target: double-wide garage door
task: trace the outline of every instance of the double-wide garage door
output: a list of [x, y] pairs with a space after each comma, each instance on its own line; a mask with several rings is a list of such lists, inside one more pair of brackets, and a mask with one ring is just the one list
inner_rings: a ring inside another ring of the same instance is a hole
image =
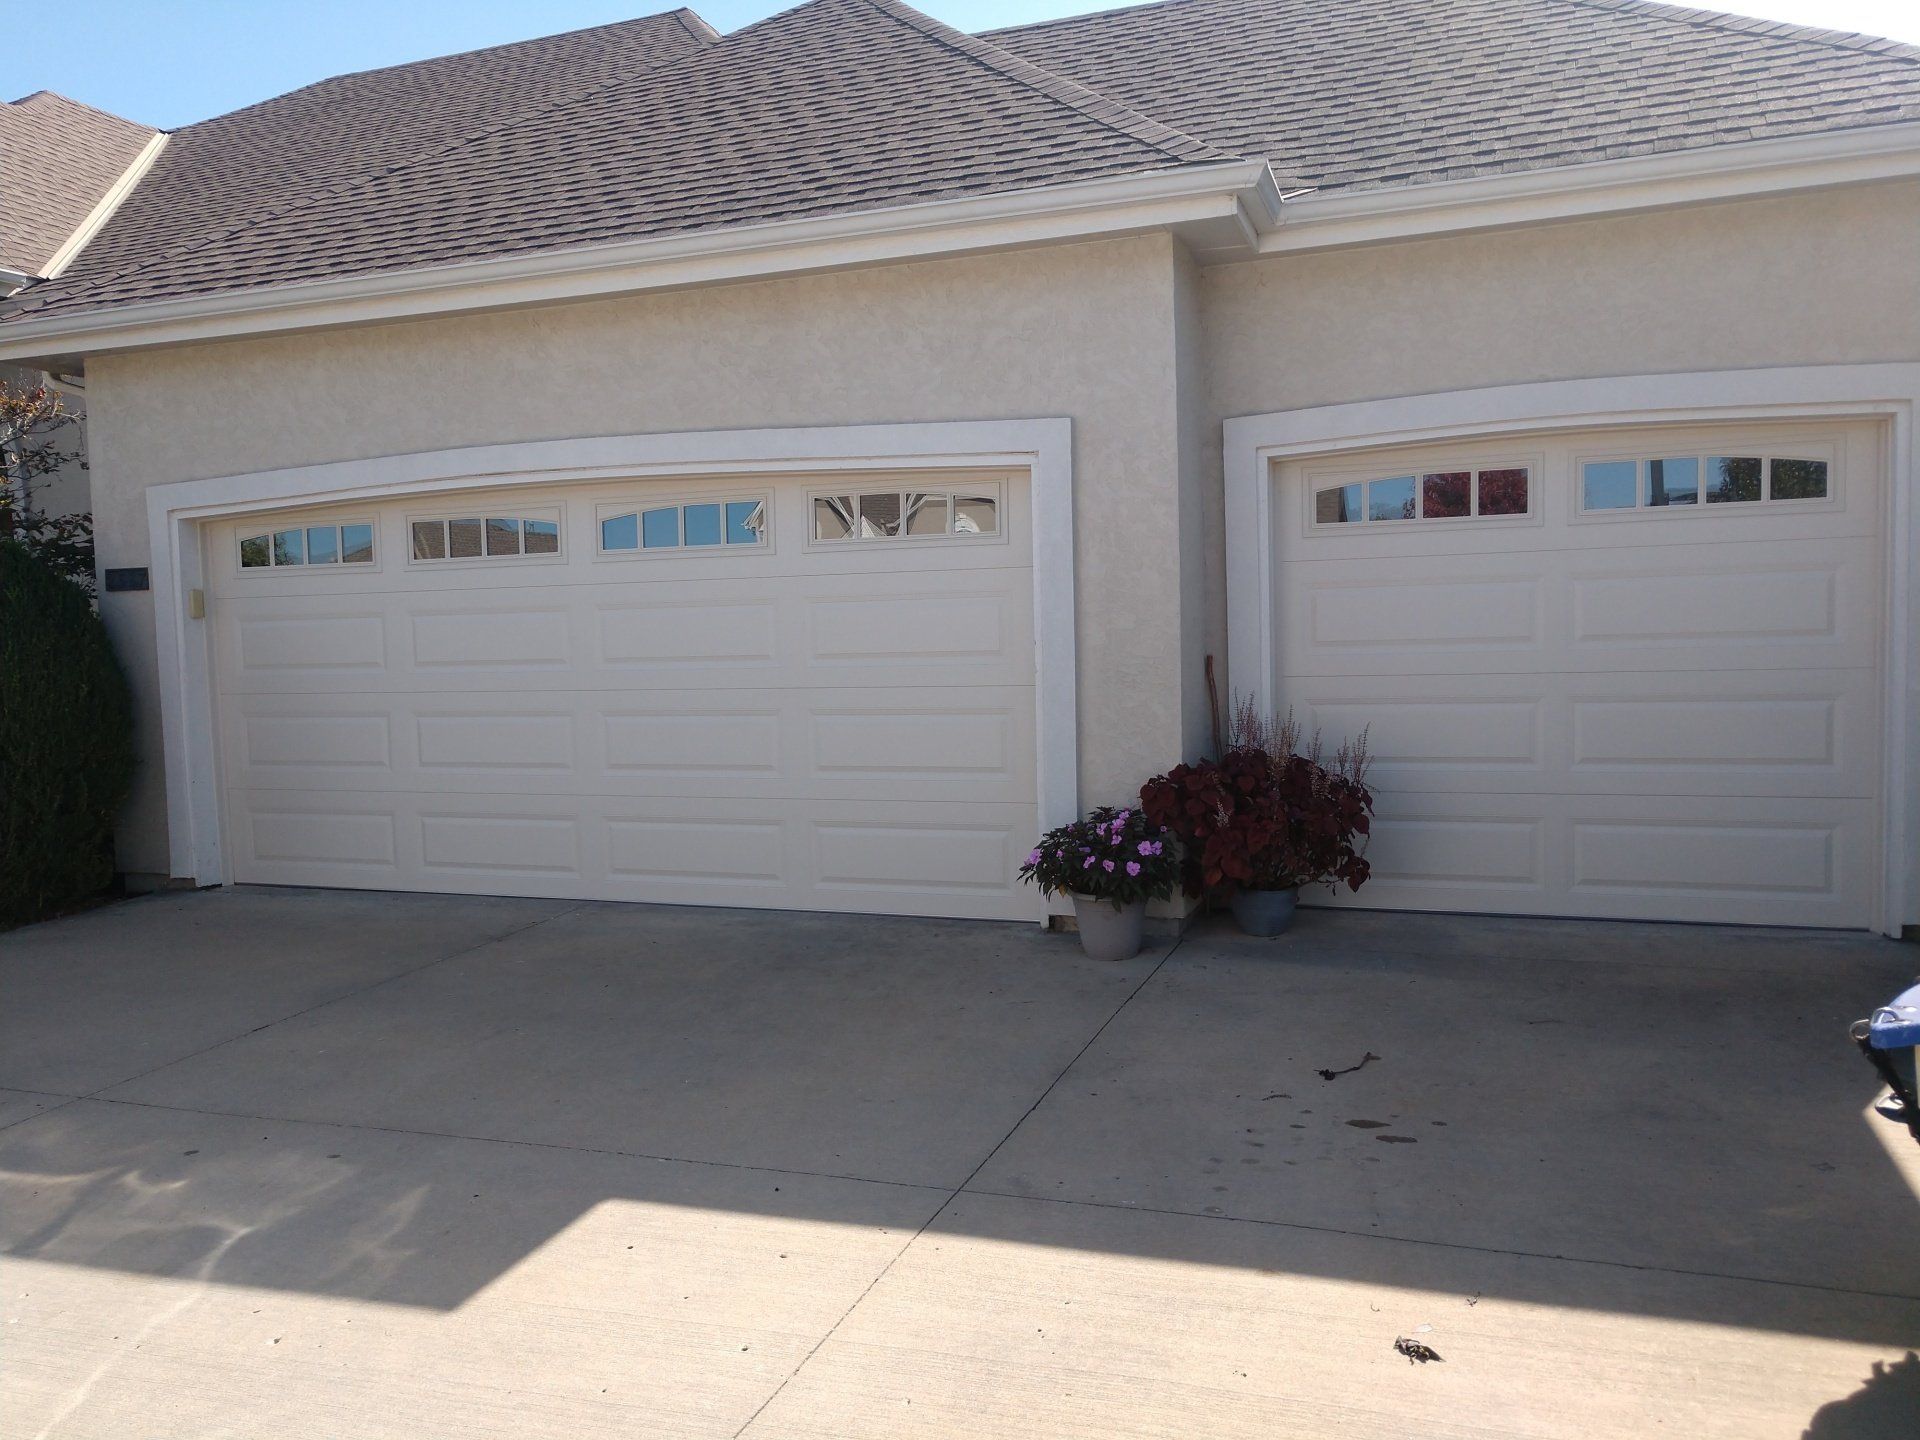
[[1800, 425], [1625, 430], [1352, 455], [1280, 466], [1275, 477], [1273, 596], [1279, 700], [1332, 738], [1369, 730], [1379, 806], [1371, 883], [1349, 903], [1408, 908], [1834, 926], [1871, 925], [1879, 865], [1882, 623], [1880, 438], [1872, 426]]
[[1035, 833], [1035, 678], [1029, 503], [1023, 477], [971, 474], [723, 479], [509, 490], [267, 517], [208, 526], [223, 784], [232, 872], [236, 881], [984, 917], [1032, 917], [1038, 904], [1014, 874]]

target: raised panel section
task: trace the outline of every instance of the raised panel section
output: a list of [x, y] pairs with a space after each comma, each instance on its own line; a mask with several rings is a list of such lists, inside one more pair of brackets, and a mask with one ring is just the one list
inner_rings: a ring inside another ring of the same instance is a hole
[[517, 815], [423, 814], [420, 819], [422, 862], [429, 868], [495, 872], [505, 875], [528, 872], [572, 875], [578, 871], [578, 823], [568, 818]]
[[1438, 580], [1420, 584], [1367, 585], [1337, 584], [1317, 586], [1309, 593], [1311, 642], [1324, 647], [1448, 647], [1513, 646], [1533, 643], [1539, 635], [1540, 587], [1532, 580], [1492, 581]]
[[1709, 891], [1722, 895], [1826, 895], [1834, 889], [1835, 830], [1832, 826], [1788, 824], [1582, 821], [1573, 826], [1573, 885], [1578, 889], [1633, 889], [1652, 892], [1677, 890]]
[[570, 662], [567, 617], [565, 610], [474, 611], [414, 613], [411, 618], [414, 663], [421, 668], [452, 667], [496, 669], [564, 668]]
[[381, 616], [360, 614], [299, 616], [295, 617], [242, 617], [237, 626], [240, 662], [244, 671], [271, 672], [318, 669], [377, 668], [385, 664], [385, 632]]
[[779, 884], [784, 866], [784, 827], [769, 822], [670, 819], [612, 819], [608, 825], [609, 870], [616, 876], [643, 879], [697, 879], [709, 882]]
[[1576, 700], [1572, 705], [1574, 764], [1711, 767], [1726, 766], [1830, 766], [1835, 763], [1835, 701], [1827, 698], [1621, 698]]
[[600, 608], [598, 615], [602, 659], [608, 664], [693, 665], [708, 663], [766, 662], [776, 655], [774, 607], [769, 603], [713, 603], [701, 605], [662, 602]]
[[778, 712], [650, 711], [618, 711], [604, 715], [606, 761], [609, 771], [649, 774], [764, 775], [776, 771], [782, 754]]
[[1836, 635], [1835, 571], [1824, 569], [1714, 570], [1580, 578], [1573, 585], [1575, 639], [1587, 643], [1618, 641], [1697, 644], [1703, 640], [1748, 644]]
[[956, 825], [867, 824], [854, 822], [826, 822], [813, 827], [816, 870], [823, 884], [860, 889], [1007, 889], [1010, 883], [1008, 861], [1012, 838], [1005, 828]]
[[249, 810], [250, 858], [256, 861], [326, 866], [390, 866], [396, 858], [395, 821], [389, 813], [345, 813], [303, 808], [273, 808], [257, 802]]
[[823, 712], [813, 716], [815, 768], [830, 774], [895, 776], [1006, 773], [1010, 762], [1009, 717], [999, 712], [939, 713], [917, 710]]
[[999, 657], [1007, 644], [1000, 597], [958, 594], [950, 596], [876, 596], [871, 599], [817, 600], [809, 608], [811, 655], [816, 660], [868, 662]]
[[237, 716], [245, 764], [250, 768], [320, 767], [348, 770], [389, 768], [391, 761], [390, 723], [385, 713], [282, 713]]
[[462, 713], [418, 715], [415, 723], [418, 758], [422, 769], [463, 768], [566, 770], [574, 764], [574, 722], [570, 715], [543, 715]]
[[1377, 764], [1434, 767], [1535, 764], [1539, 759], [1539, 701], [1528, 699], [1510, 701], [1436, 698], [1407, 700], [1312, 700], [1307, 708], [1313, 726], [1334, 743], [1367, 732], [1369, 752]]
[[1375, 821], [1366, 854], [1375, 871], [1375, 882], [1430, 885], [1484, 884], [1542, 886], [1541, 821], [1463, 817], [1379, 817]]

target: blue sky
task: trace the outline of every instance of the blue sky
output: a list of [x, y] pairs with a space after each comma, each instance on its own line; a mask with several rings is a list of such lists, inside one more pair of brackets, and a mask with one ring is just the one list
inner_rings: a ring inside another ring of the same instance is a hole
[[[554, 0], [530, 5], [524, 0], [271, 0], [79, 0], [8, 7], [4, 100], [45, 87], [150, 125], [174, 128], [334, 75], [604, 23], [670, 7], [659, 0]], [[1721, 7], [1768, 18], [1890, 35], [1920, 43], [1920, 0], [1737, 0]], [[1124, 0], [918, 0], [918, 8], [969, 31], [1110, 7]], [[724, 32], [790, 7], [796, 0], [695, 0], [692, 7]]]

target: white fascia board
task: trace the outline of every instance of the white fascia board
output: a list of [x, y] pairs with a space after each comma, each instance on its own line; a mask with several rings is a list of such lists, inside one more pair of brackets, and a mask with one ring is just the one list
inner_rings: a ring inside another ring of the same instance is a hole
[[42, 278], [51, 279], [60, 275], [113, 214], [151, 168], [169, 138], [165, 131], [154, 134], [140, 152], [105, 193], [80, 225], [50, 258], [44, 268]]
[[0, 328], [0, 359], [42, 359], [275, 332], [368, 323], [463, 311], [488, 310], [1131, 233], [1179, 226], [1236, 224], [1244, 213], [1241, 196], [1272, 184], [1266, 163], [1236, 161], [947, 201], [473, 262], [24, 319]]
[[1920, 121], [1826, 132], [1818, 135], [1747, 142], [1461, 180], [1351, 193], [1304, 194], [1280, 202], [1278, 222], [1259, 238], [1260, 255], [1374, 244], [1456, 232], [1493, 229], [1920, 176]]

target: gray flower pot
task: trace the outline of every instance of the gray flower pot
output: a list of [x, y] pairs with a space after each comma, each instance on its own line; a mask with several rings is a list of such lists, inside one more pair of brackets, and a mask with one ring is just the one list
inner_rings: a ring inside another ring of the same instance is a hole
[[1253, 936], [1270, 937], [1282, 934], [1289, 928], [1297, 905], [1298, 889], [1278, 890], [1240, 890], [1233, 895], [1229, 903], [1233, 914], [1243, 932]]
[[1072, 897], [1082, 949], [1090, 959], [1105, 961], [1120, 961], [1132, 958], [1141, 949], [1146, 901], [1138, 900], [1118, 909], [1109, 901], [1076, 893]]

